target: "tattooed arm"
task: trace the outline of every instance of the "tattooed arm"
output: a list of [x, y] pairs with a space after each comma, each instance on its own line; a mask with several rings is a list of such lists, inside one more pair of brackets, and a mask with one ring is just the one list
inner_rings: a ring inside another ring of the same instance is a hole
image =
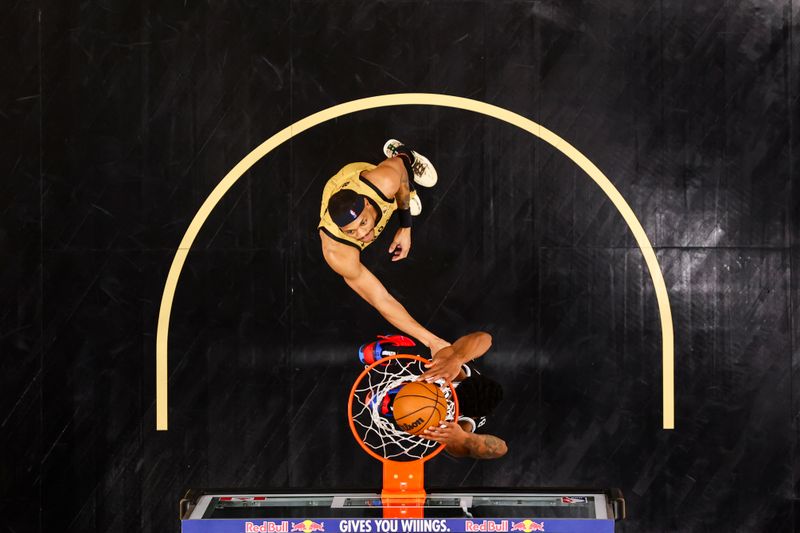
[[399, 187], [394, 196], [397, 206], [398, 213], [405, 211], [409, 226], [404, 228], [401, 216], [401, 226], [397, 231], [393, 240], [389, 248], [389, 253], [392, 254], [392, 261], [396, 261], [404, 259], [408, 255], [411, 246], [410, 207], [410, 192], [409, 177], [405, 169], [402, 165], [397, 165], [398, 159], [390, 160], [397, 168], [400, 180]]
[[446, 445], [446, 451], [451, 455], [458, 457], [470, 457], [478, 459], [490, 459], [502, 457], [507, 453], [507, 444], [501, 439], [492, 435], [476, 434], [465, 431], [460, 425], [453, 422], [443, 422], [441, 426], [428, 428], [423, 434], [426, 438], [440, 442]]
[[398, 167], [400, 180], [399, 187], [395, 195], [395, 200], [397, 204], [397, 209], [404, 210], [410, 209], [410, 195], [411, 191], [410, 188], [409, 177], [404, 167], [402, 168]]
[[[414, 178], [409, 176], [400, 157], [395, 157], [384, 160], [371, 170], [362, 172], [361, 176], [378, 188], [386, 198], [394, 199], [397, 206], [397, 215], [401, 220], [401, 226], [397, 231], [388, 250], [392, 257], [392, 261], [398, 261], [407, 257], [411, 246], [410, 208], [411, 202], [411, 189], [410, 180]], [[401, 212], [405, 212], [406, 224], [403, 224], [403, 216]]]
[[462, 456], [467, 456], [478, 459], [492, 459], [504, 456], [507, 452], [507, 444], [501, 439], [492, 435], [485, 435], [481, 434], [467, 433], [467, 437], [462, 447], [455, 446], [446, 448], [449, 454], [459, 457]]

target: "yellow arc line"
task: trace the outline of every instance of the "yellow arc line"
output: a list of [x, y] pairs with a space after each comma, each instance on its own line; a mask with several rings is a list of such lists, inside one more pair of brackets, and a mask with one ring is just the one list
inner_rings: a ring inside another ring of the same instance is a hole
[[420, 93], [403, 93], [369, 97], [340, 104], [310, 115], [276, 133], [248, 154], [221, 180], [198, 210], [182, 239], [172, 262], [163, 291], [157, 326], [156, 349], [156, 430], [168, 430], [168, 337], [170, 316], [175, 293], [185, 260], [197, 235], [210, 214], [221, 199], [246, 171], [267, 154], [294, 136], [322, 123], [351, 113], [383, 107], [405, 105], [419, 105], [449, 107], [473, 112], [492, 117], [518, 127], [550, 144], [578, 165], [605, 193], [620, 213], [632, 232], [647, 264], [653, 283], [658, 305], [662, 336], [662, 401], [664, 429], [674, 429], [674, 339], [672, 318], [668, 294], [655, 252], [642, 226], [626, 201], [606, 176], [587, 158], [574, 147], [553, 132], [522, 116], [503, 108], [472, 99], [442, 94]]

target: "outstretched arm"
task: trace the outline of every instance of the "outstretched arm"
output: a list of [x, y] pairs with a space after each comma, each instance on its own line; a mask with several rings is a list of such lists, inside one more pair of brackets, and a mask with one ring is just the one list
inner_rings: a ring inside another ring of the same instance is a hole
[[453, 351], [460, 359], [462, 364], [478, 358], [484, 355], [488, 351], [492, 344], [492, 338], [489, 333], [478, 331], [463, 336], [454, 342], [452, 346]]
[[477, 434], [465, 431], [460, 425], [454, 422], [443, 422], [438, 426], [429, 428], [422, 434], [427, 438], [445, 444], [447, 453], [457, 457], [470, 457], [478, 459], [489, 459], [503, 457], [507, 452], [507, 445], [503, 440], [496, 436], [485, 434]]
[[429, 369], [417, 379], [432, 382], [439, 379], [452, 380], [457, 378], [461, 371], [461, 366], [465, 363], [478, 358], [485, 354], [492, 345], [492, 337], [486, 332], [474, 332], [460, 338], [451, 345], [434, 354], [433, 361], [425, 365]]
[[344, 278], [345, 282], [358, 294], [371, 305], [391, 324], [403, 332], [418, 339], [434, 353], [449, 344], [426, 329], [410, 316], [406, 309], [387, 291], [383, 285], [360, 261], [360, 255], [358, 250], [349, 246], [336, 242], [320, 231], [322, 242], [323, 254], [330, 267]]

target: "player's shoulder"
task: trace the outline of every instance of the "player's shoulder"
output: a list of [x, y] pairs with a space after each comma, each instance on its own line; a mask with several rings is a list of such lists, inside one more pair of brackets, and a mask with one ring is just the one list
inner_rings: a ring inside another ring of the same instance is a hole
[[319, 233], [321, 241], [323, 252], [326, 256], [330, 255], [336, 259], [351, 260], [354, 258], [358, 260], [360, 256], [360, 250], [353, 245], [347, 242], [342, 242], [342, 240], [334, 236], [324, 228], [319, 228]]
[[332, 269], [339, 274], [346, 277], [351, 277], [357, 274], [358, 270], [361, 266], [360, 250], [349, 244], [340, 242], [332, 237], [322, 229], [319, 230], [322, 246], [322, 253], [325, 260]]
[[364, 172], [359, 176], [362, 183], [370, 188], [382, 201], [387, 202], [393, 201], [401, 182], [401, 173], [391, 165], [385, 162]]

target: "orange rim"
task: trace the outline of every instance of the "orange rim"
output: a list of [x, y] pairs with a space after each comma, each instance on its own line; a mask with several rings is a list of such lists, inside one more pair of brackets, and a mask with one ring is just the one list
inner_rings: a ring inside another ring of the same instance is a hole
[[[383, 457], [375, 452], [368, 446], [364, 443], [356, 428], [352, 415], [353, 400], [358, 386], [364, 378], [377, 366], [383, 363], [398, 359], [412, 359], [426, 364], [431, 361], [419, 356], [408, 354], [397, 354], [390, 356], [384, 357], [365, 368], [355, 381], [351, 389], [348, 402], [348, 420], [351, 431], [357, 441], [364, 451], [374, 458], [384, 463], [397, 463], [406, 464], [423, 463], [431, 459], [443, 451], [445, 445], [441, 444], [431, 453], [419, 459], [408, 461], [397, 461]], [[455, 408], [454, 415], [454, 420], [457, 422], [459, 414], [458, 400], [452, 382], [447, 382], [448, 386], [450, 387]]]

